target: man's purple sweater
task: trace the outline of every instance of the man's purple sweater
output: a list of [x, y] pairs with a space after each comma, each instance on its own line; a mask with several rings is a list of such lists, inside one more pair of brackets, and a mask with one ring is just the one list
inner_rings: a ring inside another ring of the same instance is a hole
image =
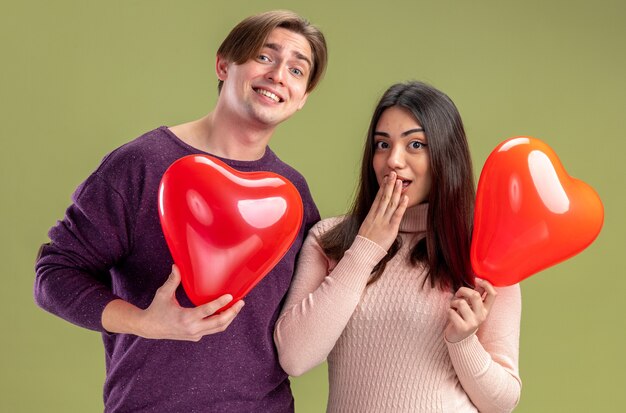
[[[160, 226], [157, 208], [157, 191], [163, 173], [176, 160], [184, 156], [202, 152], [182, 142], [165, 127], [160, 127], [113, 151], [76, 191], [64, 219], [49, 231], [51, 243], [44, 245], [36, 264], [35, 299], [42, 308], [73, 323], [102, 333], [106, 355], [106, 378], [104, 386], [104, 403], [106, 412], [293, 412], [293, 401], [287, 375], [279, 365], [273, 339], [274, 325], [292, 277], [295, 259], [304, 236], [320, 217], [305, 180], [298, 172], [284, 163], [268, 148], [261, 159], [254, 161], [221, 160], [239, 171], [272, 171], [289, 179], [299, 191], [304, 205], [303, 223], [297, 238], [288, 252], [276, 266], [245, 298], [246, 306], [223, 333], [206, 336], [198, 342], [146, 339], [126, 334], [111, 334], [102, 329], [101, 312], [110, 301], [120, 298], [142, 308], [148, 308], [157, 289], [167, 280], [173, 262]], [[193, 306], [180, 287], [176, 294], [182, 306]]]

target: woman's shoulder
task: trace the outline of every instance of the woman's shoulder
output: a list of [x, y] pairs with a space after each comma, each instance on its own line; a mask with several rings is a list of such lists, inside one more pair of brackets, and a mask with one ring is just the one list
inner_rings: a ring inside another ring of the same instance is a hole
[[344, 222], [347, 216], [345, 215], [342, 215], [323, 219], [318, 222], [311, 228], [310, 233], [317, 237], [321, 236], [343, 222]]
[[521, 284], [517, 283], [509, 286], [494, 287], [498, 295], [498, 300], [503, 301], [503, 300], [514, 301], [521, 301], [521, 290], [520, 285]]

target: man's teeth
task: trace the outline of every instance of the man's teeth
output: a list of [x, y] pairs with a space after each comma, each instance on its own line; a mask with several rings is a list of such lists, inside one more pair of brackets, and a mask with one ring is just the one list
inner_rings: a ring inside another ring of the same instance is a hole
[[276, 95], [266, 90], [262, 89], [256, 89], [256, 92], [269, 98], [275, 101], [275, 102], [279, 102], [280, 100], [280, 98]]

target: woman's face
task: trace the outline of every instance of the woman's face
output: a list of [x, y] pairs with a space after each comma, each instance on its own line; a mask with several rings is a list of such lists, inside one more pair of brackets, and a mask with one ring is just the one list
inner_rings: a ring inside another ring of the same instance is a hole
[[421, 126], [409, 111], [401, 107], [394, 106], [385, 110], [377, 123], [374, 133], [375, 149], [373, 159], [373, 166], [379, 186], [382, 184], [383, 178], [393, 171], [397, 174], [398, 179], [402, 180], [403, 185], [402, 194], [408, 196], [408, 207], [414, 206], [427, 201], [431, 185], [431, 179], [429, 163], [429, 154], [426, 137]]

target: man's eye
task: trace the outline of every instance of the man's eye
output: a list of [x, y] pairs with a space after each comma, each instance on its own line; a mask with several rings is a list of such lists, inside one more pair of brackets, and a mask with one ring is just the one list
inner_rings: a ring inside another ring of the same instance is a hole
[[303, 73], [300, 69], [296, 68], [292, 68], [292, 73], [293, 73], [298, 76], [304, 75], [303, 74]]
[[259, 55], [258, 58], [259, 61], [269, 62], [270, 60], [270, 58], [268, 56], [264, 55]]

